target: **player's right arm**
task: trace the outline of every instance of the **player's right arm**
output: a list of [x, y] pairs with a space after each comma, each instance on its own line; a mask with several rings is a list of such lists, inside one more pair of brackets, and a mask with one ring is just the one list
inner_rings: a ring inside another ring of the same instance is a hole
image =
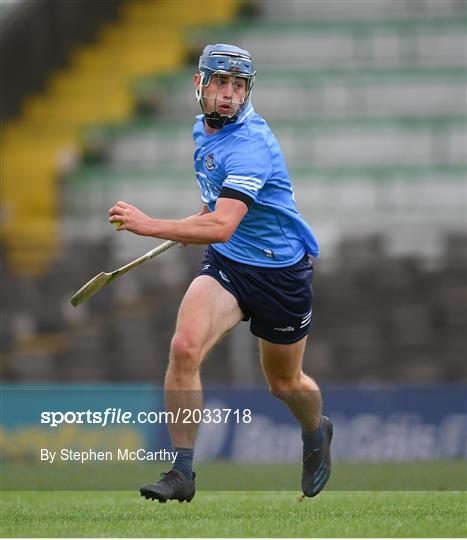
[[201, 216], [210, 212], [209, 208], [207, 204], [203, 203], [203, 205], [200, 212], [197, 214]]
[[198, 244], [223, 243], [229, 240], [248, 210], [247, 204], [240, 200], [222, 197], [217, 200], [215, 210], [210, 212], [206, 204], [199, 214], [183, 219], [157, 219], [149, 217], [136, 207], [123, 201], [119, 201], [116, 205], [109, 210], [109, 222], [120, 221], [119, 231], [126, 230], [142, 236], [148, 236], [175, 241], [185, 244]]

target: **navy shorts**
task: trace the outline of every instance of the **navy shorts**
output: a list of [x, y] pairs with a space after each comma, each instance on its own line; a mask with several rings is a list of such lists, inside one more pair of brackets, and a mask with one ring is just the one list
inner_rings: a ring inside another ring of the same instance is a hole
[[225, 257], [209, 247], [205, 252], [198, 275], [209, 275], [215, 279], [236, 298], [246, 322], [251, 319], [250, 330], [256, 336], [273, 343], [290, 344], [298, 341], [307, 335], [311, 327], [313, 294], [311, 285], [313, 272], [313, 263], [308, 255], [294, 265], [280, 268], [266, 268], [242, 264]]

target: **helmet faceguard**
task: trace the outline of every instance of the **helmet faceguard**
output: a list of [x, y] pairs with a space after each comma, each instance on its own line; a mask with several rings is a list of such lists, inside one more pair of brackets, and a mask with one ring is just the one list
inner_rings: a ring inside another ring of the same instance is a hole
[[[235, 46], [225, 44], [207, 45], [199, 59], [199, 71], [201, 78], [200, 86], [196, 90], [196, 98], [200, 105], [206, 121], [207, 125], [214, 129], [221, 129], [224, 125], [236, 122], [240, 113], [247, 105], [250, 99], [256, 73], [254, 70], [250, 53]], [[238, 111], [232, 115], [222, 115], [215, 110], [210, 113], [205, 112], [204, 99], [212, 99], [217, 103], [217, 95], [213, 98], [206, 98], [203, 91], [210, 83], [214, 75], [219, 78], [223, 75], [227, 75], [233, 77], [233, 84], [235, 85], [236, 77], [246, 80], [246, 92], [242, 103], [232, 102], [239, 106]]]

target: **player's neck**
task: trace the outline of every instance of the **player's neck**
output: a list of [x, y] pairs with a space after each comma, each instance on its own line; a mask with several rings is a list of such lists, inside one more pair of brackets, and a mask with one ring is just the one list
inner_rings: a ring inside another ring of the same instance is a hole
[[204, 125], [206, 134], [208, 135], [212, 135], [218, 132], [220, 130], [210, 127], [204, 120]]

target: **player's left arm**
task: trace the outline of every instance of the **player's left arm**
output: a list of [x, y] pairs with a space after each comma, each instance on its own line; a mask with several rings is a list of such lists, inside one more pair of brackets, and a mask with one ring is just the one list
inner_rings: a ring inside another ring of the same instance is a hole
[[248, 210], [247, 204], [241, 200], [223, 197], [218, 199], [214, 212], [210, 212], [206, 205], [202, 209], [199, 214], [182, 219], [157, 219], [149, 217], [136, 207], [123, 201], [119, 201], [116, 205], [109, 210], [109, 222], [120, 221], [119, 231], [126, 230], [138, 235], [155, 237], [163, 239], [172, 240], [185, 244], [203, 244], [223, 242], [227, 242], [230, 238]]

